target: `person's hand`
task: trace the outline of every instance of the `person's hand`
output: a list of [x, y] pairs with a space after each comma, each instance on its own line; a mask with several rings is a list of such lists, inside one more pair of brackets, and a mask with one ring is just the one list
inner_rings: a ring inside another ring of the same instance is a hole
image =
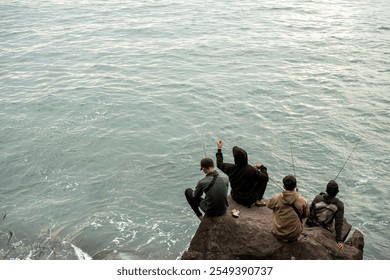
[[218, 149], [222, 149], [223, 143], [223, 142], [224, 141], [221, 140], [217, 141], [217, 147]]
[[263, 164], [256, 164], [255, 167], [256, 168], [260, 170], [263, 166]]
[[339, 243], [338, 241], [337, 246], [340, 250], [343, 250], [344, 248], [344, 243], [340, 242]]

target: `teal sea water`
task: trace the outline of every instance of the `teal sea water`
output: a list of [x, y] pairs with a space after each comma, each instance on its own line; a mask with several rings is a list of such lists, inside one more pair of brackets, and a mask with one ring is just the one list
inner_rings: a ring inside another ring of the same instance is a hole
[[[235, 144], [247, 150], [251, 162], [265, 164], [273, 181], [280, 183], [284, 175], [296, 173], [300, 193], [310, 201], [337, 175], [349, 155], [353, 152], [337, 180], [341, 189], [339, 196], [345, 203], [347, 220], [365, 235], [364, 260], [390, 259], [390, 189], [390, 2], [386, 0], [334, 0], [238, 1], [162, 0], [158, 1], [48, 0], [0, 0], [0, 259], [88, 259], [100, 252], [118, 250], [131, 259], [178, 259], [186, 249], [199, 224], [184, 198], [184, 189], [195, 185], [204, 176], [199, 170], [199, 160], [206, 155], [214, 158], [217, 140], [224, 140], [225, 161], [232, 161], [231, 149]], [[281, 190], [271, 180], [265, 194], [267, 199]]]

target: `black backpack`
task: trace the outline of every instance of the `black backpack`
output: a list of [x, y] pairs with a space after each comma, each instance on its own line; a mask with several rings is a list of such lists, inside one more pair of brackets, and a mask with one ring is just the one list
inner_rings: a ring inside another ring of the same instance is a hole
[[336, 205], [333, 203], [327, 203], [323, 201], [316, 203], [315, 206], [313, 215], [312, 220], [314, 223], [318, 225], [326, 228], [329, 227], [329, 226], [332, 221], [335, 214], [338, 209]]

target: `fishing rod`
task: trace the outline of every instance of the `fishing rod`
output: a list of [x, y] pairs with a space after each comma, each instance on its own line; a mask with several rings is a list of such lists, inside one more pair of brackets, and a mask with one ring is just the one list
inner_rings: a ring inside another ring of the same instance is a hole
[[[278, 187], [283, 190], [284, 190], [283, 187], [282, 187], [278, 184], [276, 184], [278, 183], [269, 176], [267, 177]], [[249, 160], [249, 157], [248, 160], [254, 167], [255, 165], [255, 164]]]
[[358, 141], [355, 145], [348, 157], [347, 160], [346, 160], [341, 168], [338, 173], [334, 180], [336, 180], [340, 174], [346, 164], [349, 160], [355, 150], [360, 142], [365, 132], [366, 131], [364, 131], [361, 136], [360, 136]]
[[296, 177], [295, 166], [295, 165], [292, 149], [291, 142], [291, 138], [289, 137], [290, 152], [291, 156], [293, 169], [294, 175], [294, 177]]
[[[278, 184], [276, 184], [278, 183], [269, 176], [267, 177], [278, 187], [283, 190], [284, 190], [283, 187], [282, 187]], [[256, 165], [248, 159], [249, 162], [254, 166]]]
[[[291, 139], [289, 135], [289, 141], [290, 151], [292, 162], [293, 169], [294, 175], [295, 179], [296, 178], [295, 165], [293, 154], [292, 149], [291, 143]], [[298, 188], [296, 185], [296, 190], [298, 193]]]
[[276, 180], [274, 180], [270, 177], [268, 178], [278, 187], [283, 190], [285, 189], [278, 184], [276, 184], [278, 183], [274, 181]]

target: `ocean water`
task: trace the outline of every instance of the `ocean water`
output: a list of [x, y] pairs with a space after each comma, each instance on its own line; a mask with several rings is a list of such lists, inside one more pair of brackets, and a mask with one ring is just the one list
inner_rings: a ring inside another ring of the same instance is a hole
[[195, 185], [203, 176], [198, 163], [205, 155], [214, 158], [217, 139], [225, 140], [224, 152], [226, 161], [232, 161], [231, 148], [237, 145], [247, 150], [251, 162], [266, 164], [271, 180], [264, 195], [268, 198], [280, 191], [279, 185], [284, 175], [296, 173], [300, 193], [310, 201], [339, 173], [340, 198], [345, 204], [345, 218], [365, 236], [364, 260], [390, 259], [389, 163], [390, 159], [390, 2], [386, 0], [334, 0], [238, 1], [224, 0], [208, 1], [192, 0], [126, 1], [80, 0], [0, 0], [0, 259], [88, 259], [105, 252], [130, 259], [178, 259], [187, 248], [199, 224], [184, 198], [184, 189]]

